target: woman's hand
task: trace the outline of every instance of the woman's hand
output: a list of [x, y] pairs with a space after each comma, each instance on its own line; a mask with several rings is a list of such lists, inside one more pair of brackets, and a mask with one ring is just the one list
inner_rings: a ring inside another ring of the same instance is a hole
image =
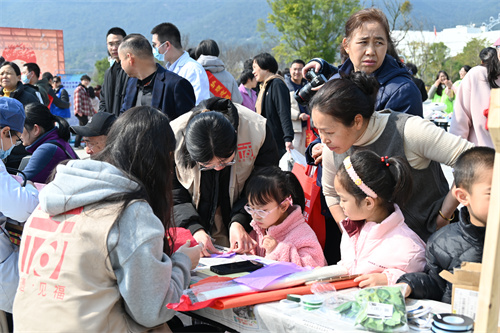
[[243, 253], [250, 253], [255, 254], [255, 250], [257, 243], [256, 241], [252, 239], [241, 224], [237, 222], [233, 222], [230, 227], [229, 233], [230, 243], [231, 244], [230, 248], [230, 252]]
[[182, 253], [186, 255], [190, 258], [191, 262], [191, 270], [195, 268], [198, 264], [204, 244], [199, 242], [197, 246], [191, 247], [190, 246], [191, 241], [187, 240], [185, 244], [180, 247], [179, 248], [176, 252], [178, 252]]
[[436, 88], [439, 87], [440, 83], [441, 85], [441, 78], [440, 80], [439, 78], [435, 81], [434, 86], [436, 86]]
[[314, 70], [317, 74], [321, 69], [321, 64], [316, 61], [312, 61], [308, 63], [303, 67], [302, 72], [303, 77], [306, 78], [306, 75], [308, 71], [312, 68], [314, 68]]
[[285, 142], [285, 147], [288, 152], [290, 152], [290, 150], [294, 149], [293, 143], [291, 142]]
[[360, 282], [359, 285], [360, 288], [370, 287], [384, 285], [388, 285], [388, 281], [386, 275], [382, 273], [374, 273], [370, 274], [365, 274], [358, 277], [354, 279], [354, 282]]
[[301, 113], [299, 116], [299, 119], [303, 121], [307, 121], [310, 117], [309, 115], [305, 113]]
[[311, 151], [311, 156], [314, 160], [315, 164], [318, 165], [322, 163], [322, 159], [323, 145], [320, 143], [318, 143], [314, 145]]
[[201, 253], [204, 257], [209, 257], [210, 253], [214, 253], [218, 254], [221, 253], [220, 251], [215, 248], [212, 242], [212, 238], [202, 229], [198, 229], [193, 235], [193, 238], [199, 243], [204, 244]]
[[271, 236], [267, 235], [263, 237], [263, 241], [262, 246], [266, 251], [266, 255], [270, 254], [276, 247], [278, 244], [277, 240]]

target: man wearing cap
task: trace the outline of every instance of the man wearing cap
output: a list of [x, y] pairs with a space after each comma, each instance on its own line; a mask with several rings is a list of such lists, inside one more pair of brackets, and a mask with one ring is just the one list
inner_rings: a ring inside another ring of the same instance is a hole
[[[3, 312], [7, 312], [7, 319], [12, 324], [12, 306], [19, 279], [17, 266], [18, 258], [20, 237], [22, 233], [22, 226], [38, 203], [38, 192], [31, 182], [24, 187], [8, 173], [2, 160], [7, 157], [15, 146], [21, 144], [20, 136], [24, 128], [25, 115], [23, 105], [16, 99], [5, 97], [0, 97], [0, 199], [0, 264], [0, 277], [0, 317], [6, 318]], [[0, 332], [10, 332], [13, 328], [3, 327], [4, 320], [0, 320]]]
[[90, 158], [93, 158], [94, 154], [98, 153], [104, 149], [106, 142], [107, 135], [111, 127], [117, 118], [114, 114], [109, 113], [105, 112], [99, 112], [93, 116], [85, 126], [71, 126], [70, 129], [72, 133], [83, 137], [82, 143], [83, 141], [86, 145], [86, 153], [90, 155]]

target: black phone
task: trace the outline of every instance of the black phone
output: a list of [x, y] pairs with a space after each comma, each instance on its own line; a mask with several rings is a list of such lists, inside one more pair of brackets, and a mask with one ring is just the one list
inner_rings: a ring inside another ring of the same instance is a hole
[[211, 271], [219, 275], [225, 275], [243, 272], [251, 272], [263, 267], [263, 264], [256, 261], [250, 260], [246, 260], [248, 261], [243, 261], [225, 264], [215, 265], [210, 267]]

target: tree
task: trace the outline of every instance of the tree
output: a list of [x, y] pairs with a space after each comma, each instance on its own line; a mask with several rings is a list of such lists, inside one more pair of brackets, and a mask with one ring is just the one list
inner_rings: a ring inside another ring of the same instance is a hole
[[384, 0], [383, 3], [385, 7], [388, 14], [387, 16], [389, 23], [390, 31], [397, 30], [401, 31], [398, 38], [392, 40], [397, 48], [400, 41], [404, 39], [407, 33], [412, 27], [411, 19], [410, 14], [413, 8], [411, 2], [408, 0]]
[[490, 44], [486, 38], [472, 38], [466, 45], [463, 49], [461, 53], [457, 54], [455, 57], [451, 58], [449, 66], [450, 70], [449, 75], [453, 75], [453, 80], [459, 79], [459, 75], [458, 72], [463, 65], [468, 65], [472, 67], [479, 65], [481, 62], [479, 56], [480, 51], [485, 48], [489, 46]]
[[342, 40], [345, 21], [356, 11], [360, 9], [358, 0], [267, 0], [272, 12], [268, 15], [267, 22], [273, 25], [278, 34], [269, 31], [263, 21], [258, 22], [258, 28], [263, 38], [270, 38], [280, 42], [272, 49], [278, 61], [290, 62], [297, 57], [307, 61], [315, 57], [320, 57], [332, 62], [339, 58], [339, 46]]
[[104, 76], [106, 71], [110, 66], [108, 59], [108, 56], [104, 58], [96, 61], [95, 64], [95, 70], [93, 76], [93, 81], [97, 84], [102, 85], [104, 78]]
[[436, 76], [439, 71], [446, 68], [446, 63], [448, 59], [450, 50], [443, 42], [430, 44], [423, 42], [415, 41], [408, 44], [409, 54], [404, 54], [408, 61], [414, 63], [419, 69], [420, 77], [428, 86], [432, 85], [435, 81]]

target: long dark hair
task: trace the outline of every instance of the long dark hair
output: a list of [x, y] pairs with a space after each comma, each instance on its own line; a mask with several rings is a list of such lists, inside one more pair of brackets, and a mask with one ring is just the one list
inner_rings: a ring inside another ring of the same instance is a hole
[[36, 123], [40, 127], [46, 132], [51, 131], [56, 125], [58, 128], [57, 133], [60, 138], [67, 142], [70, 138], [70, 131], [68, 122], [63, 118], [53, 115], [50, 111], [45, 105], [36, 103], [31, 103], [25, 106], [25, 110], [26, 118], [24, 127], [31, 131]]
[[192, 110], [193, 113], [186, 127], [185, 134], [185, 138], [179, 150], [179, 159], [183, 167], [193, 167], [197, 162], [204, 163], [208, 163], [215, 157], [222, 159], [228, 158], [236, 151], [237, 141], [237, 131], [239, 123], [239, 119], [237, 110], [230, 100], [217, 97], [213, 97], [202, 102]]
[[[350, 157], [352, 166], [362, 182], [375, 192], [382, 201], [381, 204], [386, 206], [389, 213], [393, 211], [393, 203], [397, 204], [401, 207], [405, 204], [411, 194], [413, 184], [410, 166], [406, 160], [401, 157], [389, 157], [383, 161], [375, 152], [368, 150], [356, 150]], [[338, 181], [347, 192], [354, 196], [358, 205], [367, 195], [354, 182], [350, 177], [342, 163], [337, 172]]]
[[246, 194], [249, 202], [263, 206], [273, 200], [279, 204], [288, 197], [291, 196], [294, 204], [299, 205], [303, 212], [305, 205], [305, 199], [302, 187], [296, 176], [291, 172], [283, 171], [278, 167], [274, 166], [270, 167], [262, 168], [249, 179], [246, 185]]
[[311, 110], [315, 109], [336, 119], [346, 126], [352, 126], [355, 116], [360, 113], [364, 119], [369, 119], [374, 112], [375, 105], [379, 84], [375, 78], [363, 72], [352, 72], [348, 75], [341, 75], [341, 78], [328, 81], [314, 96], [309, 105]]
[[[105, 149], [96, 155], [94, 159], [110, 163], [122, 171], [129, 178], [140, 185], [135, 192], [121, 193], [107, 200], [111, 202], [124, 202], [122, 212], [132, 200], [141, 199], [146, 200], [152, 208], [154, 213], [162, 222], [167, 232], [172, 225], [172, 185], [174, 165], [172, 154], [175, 148], [175, 138], [169, 123], [168, 117], [161, 112], [149, 106], [139, 106], [130, 109], [117, 119], [109, 131]], [[170, 255], [173, 245], [168, 241], [164, 241], [164, 252]]]
[[[442, 96], [443, 89], [442, 84], [439, 84], [437, 88], [436, 93], [437, 95]], [[436, 77], [436, 80], [439, 79], [440, 74], [443, 73], [449, 81], [449, 74], [448, 76], [447, 72], [443, 71], [439, 71]]]
[[483, 66], [487, 67], [487, 77], [490, 89], [495, 88], [499, 88], [496, 82], [495, 82], [500, 75], [500, 61], [498, 58], [498, 54], [496, 49], [492, 47], [484, 48], [480, 53], [480, 57]]

